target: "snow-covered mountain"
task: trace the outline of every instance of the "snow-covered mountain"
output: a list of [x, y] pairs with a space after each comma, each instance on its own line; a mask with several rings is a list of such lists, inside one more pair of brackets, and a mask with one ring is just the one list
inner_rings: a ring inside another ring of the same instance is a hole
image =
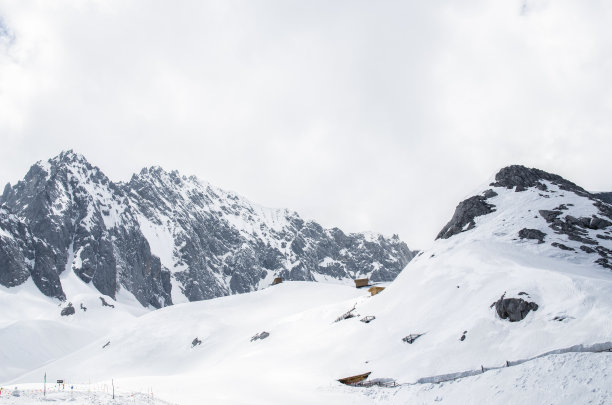
[[367, 277], [374, 281], [392, 281], [415, 255], [397, 236], [389, 238], [369, 233], [346, 234], [337, 228], [325, 229], [315, 222], [302, 220], [297, 213], [260, 207], [233, 193], [222, 190], [204, 182], [156, 167], [144, 169], [126, 183], [115, 183], [81, 155], [68, 150], [47, 161], [34, 164], [23, 180], [13, 186], [7, 185], [0, 200], [0, 284], [9, 287], [19, 285], [31, 276], [37, 287], [47, 296], [70, 300], [62, 286], [61, 273], [74, 271], [80, 279], [93, 285], [101, 293], [113, 298], [121, 288], [131, 292], [142, 305], [158, 308], [178, 302], [193, 301], [252, 291], [269, 286], [275, 277], [292, 280], [349, 282], [352, 278]]
[[[609, 267], [612, 247], [612, 207], [593, 194], [556, 175], [518, 165], [502, 169], [480, 193], [461, 202], [431, 248], [418, 254], [386, 289], [373, 297], [366, 291], [338, 284], [290, 282], [253, 292], [198, 302], [186, 303], [151, 312], [116, 327], [65, 356], [30, 371], [11, 381], [11, 385], [36, 382], [45, 371], [51, 379], [62, 378], [75, 383], [116, 379], [126, 391], [155, 387], [155, 396], [177, 403], [277, 404], [348, 403], [492, 403], [611, 403], [612, 391], [608, 378], [612, 370], [612, 353], [589, 353], [612, 348], [612, 271]], [[337, 379], [369, 372], [371, 380], [398, 382], [396, 388], [359, 388], [340, 385]], [[451, 374], [464, 377], [449, 384], [431, 384]], [[86, 322], [90, 312], [78, 311], [70, 322]], [[13, 288], [0, 290], [0, 303]], [[56, 314], [56, 322], [68, 322]], [[569, 354], [550, 354], [569, 349]]]

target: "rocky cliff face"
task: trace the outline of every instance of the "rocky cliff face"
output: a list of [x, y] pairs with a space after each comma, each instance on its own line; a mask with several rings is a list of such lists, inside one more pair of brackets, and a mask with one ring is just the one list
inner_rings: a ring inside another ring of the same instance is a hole
[[14, 186], [7, 185], [0, 199], [0, 284], [10, 287], [21, 284], [30, 276], [45, 295], [64, 299], [60, 276], [63, 271], [74, 271], [83, 281], [93, 284], [101, 293], [113, 297], [121, 287], [130, 292], [145, 306], [162, 307], [183, 300], [199, 300], [255, 290], [269, 285], [274, 277], [314, 281], [325, 279], [346, 280], [358, 277], [369, 277], [375, 281], [391, 281], [416, 254], [395, 236], [389, 239], [375, 234], [344, 234], [340, 229], [325, 229], [315, 222], [302, 220], [296, 212], [259, 207], [243, 198], [177, 172], [167, 172], [157, 167], [144, 169], [126, 183], [114, 183], [82, 156], [69, 151], [33, 166], [22, 181]]

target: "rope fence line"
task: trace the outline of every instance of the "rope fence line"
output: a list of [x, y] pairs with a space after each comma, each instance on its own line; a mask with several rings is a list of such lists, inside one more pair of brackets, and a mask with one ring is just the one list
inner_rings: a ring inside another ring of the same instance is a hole
[[540, 358], [556, 354], [572, 353], [577, 352], [593, 353], [612, 352], [612, 342], [607, 342], [588, 345], [581, 344], [561, 349], [552, 350], [536, 356], [524, 359], [513, 361], [507, 361], [503, 366], [486, 367], [482, 366], [478, 369], [459, 372], [444, 374], [421, 378], [415, 382], [409, 383], [398, 383], [397, 386], [406, 386], [411, 385], [432, 383], [435, 384], [458, 379], [482, 374], [487, 371], [501, 369], [516, 366]]
[[[101, 383], [92, 384], [84, 383], [70, 383], [60, 384], [55, 383], [51, 384], [47, 384], [46, 391], [42, 388], [19, 388], [20, 384], [4, 385], [0, 392], [0, 399], [7, 397], [31, 397], [31, 393], [37, 395], [41, 400], [45, 396], [62, 393], [72, 396], [74, 394], [80, 396], [90, 394], [105, 394], [111, 397], [112, 393], [111, 384]], [[137, 391], [126, 391], [120, 390], [115, 384], [115, 391], [117, 396], [130, 403], [148, 404], [169, 405], [175, 405], [172, 403], [155, 397], [152, 388], [148, 388], [147, 392]]]

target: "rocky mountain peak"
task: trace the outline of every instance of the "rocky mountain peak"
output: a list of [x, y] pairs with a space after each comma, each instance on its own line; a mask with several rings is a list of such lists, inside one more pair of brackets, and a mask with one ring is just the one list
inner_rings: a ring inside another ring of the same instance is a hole
[[274, 278], [314, 281], [328, 279], [350, 282], [352, 278], [368, 277], [374, 281], [391, 281], [416, 254], [396, 237], [387, 238], [377, 234], [345, 234], [339, 229], [326, 229], [313, 221], [305, 221], [296, 213], [283, 209], [266, 209], [234, 193], [225, 191], [200, 180], [155, 166], [143, 169], [127, 183], [112, 183], [99, 168], [90, 164], [83, 156], [72, 151], [66, 151], [45, 162], [37, 162], [19, 184], [6, 187], [0, 202], [7, 211], [13, 212], [31, 236], [15, 236], [25, 244], [27, 238], [42, 241], [38, 247], [18, 248], [3, 238], [0, 247], [19, 264], [12, 272], [11, 280], [32, 276], [43, 293], [61, 299], [65, 297], [59, 275], [65, 271], [73, 271], [83, 282], [90, 283], [103, 294], [113, 299], [122, 288], [128, 291], [144, 306], [160, 307], [187, 300], [198, 300], [251, 291], [269, 286]]
[[521, 165], [513, 165], [502, 168], [495, 176], [495, 182], [489, 185], [497, 187], [515, 188], [515, 191], [519, 192], [531, 187], [535, 187], [545, 192], [546, 188], [544, 181], [547, 181], [558, 186], [562, 189], [579, 193], [586, 193], [586, 191], [575, 184], [565, 179], [558, 175], [549, 173], [539, 169], [526, 167]]
[[437, 239], [446, 239], [464, 234], [463, 240], [483, 239], [488, 240], [501, 240], [515, 244], [536, 243], [538, 249], [552, 255], [569, 255], [574, 262], [594, 262], [605, 268], [612, 269], [612, 205], [607, 204], [604, 196], [589, 193], [582, 188], [560, 176], [536, 169], [516, 165], [504, 168], [495, 176], [496, 182], [489, 184], [492, 188], [459, 203], [452, 218], [438, 235]]

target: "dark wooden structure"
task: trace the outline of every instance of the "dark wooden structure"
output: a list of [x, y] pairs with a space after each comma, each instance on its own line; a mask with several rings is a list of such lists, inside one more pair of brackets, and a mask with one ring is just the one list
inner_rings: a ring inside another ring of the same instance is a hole
[[283, 278], [281, 277], [276, 277], [273, 281], [272, 285], [276, 285], [281, 283], [283, 282]]
[[354, 385], [359, 383], [367, 379], [371, 372], [367, 372], [367, 373], [357, 375], [343, 378], [337, 380], [341, 383], [348, 385]]
[[360, 288], [369, 286], [369, 278], [365, 278], [361, 279], [355, 279], [354, 282], [355, 282], [356, 288]]

